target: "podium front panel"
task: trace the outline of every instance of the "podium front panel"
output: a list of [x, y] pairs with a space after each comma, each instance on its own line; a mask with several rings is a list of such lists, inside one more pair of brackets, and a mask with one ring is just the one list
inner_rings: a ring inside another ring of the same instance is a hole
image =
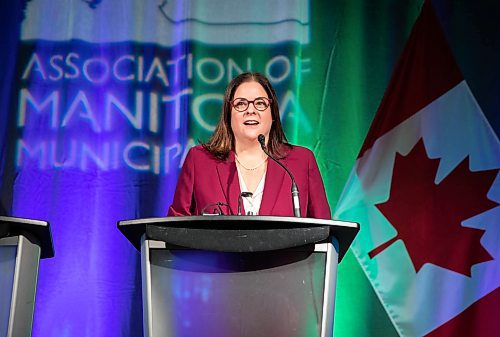
[[41, 253], [40, 247], [21, 235], [19, 236], [0, 238], [0, 271], [2, 275], [0, 277], [0, 332], [1, 336], [14, 337], [27, 337], [31, 336], [35, 298], [39, 261]]
[[7, 336], [11, 304], [15, 270], [16, 264], [17, 246], [1, 244], [3, 240], [0, 239], [0, 336]]
[[[145, 240], [143, 250], [143, 293], [146, 299], [144, 309], [145, 336], [215, 336], [219, 337], [230, 336], [301, 336], [306, 337], [325, 336], [325, 327], [331, 328], [331, 323], [325, 324], [325, 320], [333, 319], [333, 305], [326, 306], [324, 302], [325, 290], [330, 288], [332, 284], [325, 286], [325, 282], [330, 282], [332, 272], [326, 249], [316, 249], [314, 245], [292, 249], [253, 253], [236, 253], [162, 248], [163, 242]], [[325, 313], [332, 316], [325, 318]]]

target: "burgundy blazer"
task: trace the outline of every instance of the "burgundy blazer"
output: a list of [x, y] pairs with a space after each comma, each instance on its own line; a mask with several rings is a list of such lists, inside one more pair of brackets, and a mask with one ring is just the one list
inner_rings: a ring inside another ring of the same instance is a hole
[[[237, 214], [239, 193], [241, 194], [234, 153], [232, 151], [226, 161], [219, 160], [199, 145], [190, 149], [183, 165], [179, 178], [174, 196], [173, 202], [168, 211], [168, 216], [200, 215], [206, 206], [219, 202], [229, 205], [221, 207], [225, 215]], [[286, 157], [280, 160], [293, 174], [299, 189], [300, 204], [302, 217], [332, 219], [322, 179], [313, 153], [308, 149], [298, 146], [293, 146]], [[291, 193], [291, 180], [285, 170], [272, 160], [268, 160], [264, 190], [259, 215], [294, 216]], [[205, 211], [211, 214], [216, 206], [209, 206]]]

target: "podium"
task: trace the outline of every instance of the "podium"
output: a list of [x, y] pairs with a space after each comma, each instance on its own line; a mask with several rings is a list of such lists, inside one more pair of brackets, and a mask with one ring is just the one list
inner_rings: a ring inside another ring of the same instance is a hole
[[211, 336], [216, 337], [285, 336], [324, 337], [332, 335], [337, 266], [359, 230], [359, 224], [350, 222], [303, 218], [264, 216], [205, 216], [154, 218], [120, 221], [117, 227], [141, 253], [144, 337], [156, 337]]
[[0, 216], [0, 336], [15, 337], [31, 337], [39, 262], [40, 258], [49, 258], [54, 256], [54, 252], [49, 224], [43, 221], [25, 219], [19, 218]]

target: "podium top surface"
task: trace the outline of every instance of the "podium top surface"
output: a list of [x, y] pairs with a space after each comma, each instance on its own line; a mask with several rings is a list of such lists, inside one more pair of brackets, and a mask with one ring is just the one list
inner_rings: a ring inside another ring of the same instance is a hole
[[54, 250], [50, 227], [49, 223], [45, 221], [22, 218], [5, 216], [0, 216], [0, 238], [7, 236], [23, 235], [30, 239], [35, 239], [40, 246], [41, 250], [40, 258], [47, 258], [54, 257]]
[[[141, 238], [145, 233], [147, 239], [151, 239], [151, 233], [163, 230], [169, 230], [170, 237], [192, 236], [191, 241], [205, 241], [205, 249], [207, 239], [214, 239], [224, 245], [231, 240], [238, 240], [242, 242], [256, 236], [262, 237], [261, 233], [266, 232], [272, 236], [282, 238], [288, 234], [296, 235], [298, 229], [321, 229], [329, 237], [335, 237], [339, 244], [339, 262], [344, 256], [359, 230], [359, 224], [351, 222], [321, 219], [290, 217], [266, 216], [233, 216], [208, 215], [203, 216], [163, 217], [118, 221], [118, 228], [133, 245], [140, 251]], [[220, 239], [221, 234], [225, 236], [227, 240]], [[189, 241], [181, 239], [173, 243]], [[189, 248], [197, 248], [192, 245], [185, 245]], [[248, 233], [248, 239], [241, 239], [246, 237]], [[153, 227], [158, 230], [152, 231]]]

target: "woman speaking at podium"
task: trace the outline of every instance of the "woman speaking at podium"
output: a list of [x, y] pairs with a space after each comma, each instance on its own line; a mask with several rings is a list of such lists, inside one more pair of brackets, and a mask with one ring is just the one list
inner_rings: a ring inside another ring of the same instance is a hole
[[[181, 171], [174, 196], [173, 202], [168, 211], [168, 216], [182, 216], [206, 214], [295, 216], [330, 219], [331, 215], [322, 179], [313, 153], [306, 148], [289, 144], [282, 128], [278, 104], [275, 92], [267, 78], [260, 74], [247, 72], [235, 77], [226, 88], [221, 116], [214, 132], [208, 142], [190, 149]], [[292, 199], [292, 181], [293, 177], [300, 193]], [[284, 167], [280, 166], [274, 159], [280, 162]]]

